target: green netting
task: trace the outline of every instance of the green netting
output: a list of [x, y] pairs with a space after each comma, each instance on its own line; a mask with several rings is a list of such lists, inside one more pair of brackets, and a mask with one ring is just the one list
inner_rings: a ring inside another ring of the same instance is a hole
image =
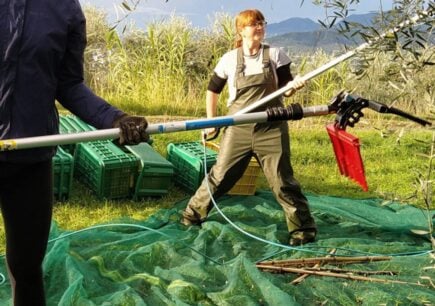
[[[433, 259], [429, 253], [413, 256], [395, 256], [389, 261], [347, 265], [342, 268], [357, 270], [387, 270], [399, 273], [392, 276], [381, 275], [372, 277], [415, 283], [420, 282], [425, 285], [378, 283], [317, 276], [310, 276], [297, 286], [289, 283], [298, 275], [287, 273], [279, 274], [262, 271], [256, 268], [255, 262], [265, 259], [282, 259], [323, 256], [335, 247], [338, 254], [351, 256], [412, 253], [423, 252], [431, 248], [427, 238], [413, 234], [410, 229], [427, 229], [427, 219], [420, 209], [395, 203], [385, 206], [380, 206], [380, 199], [356, 200], [312, 195], [308, 196], [319, 230], [318, 241], [300, 250], [285, 249], [250, 238], [238, 231], [224, 220], [217, 210], [213, 209], [208, 220], [200, 227], [186, 228], [178, 223], [180, 213], [186, 204], [187, 199], [175, 204], [173, 209], [160, 211], [144, 222], [125, 219], [79, 232], [69, 233], [52, 226], [51, 238], [55, 240], [50, 243], [44, 266], [48, 305], [321, 305], [430, 305], [435, 303], [435, 290], [424, 277], [435, 279]], [[282, 211], [270, 192], [260, 192], [253, 196], [243, 196], [223, 197], [218, 203], [224, 214], [249, 233], [277, 243], [285, 243], [288, 239]], [[10, 302], [10, 286], [7, 282], [0, 286], [0, 305]], [[5, 267], [2, 263], [0, 272], [6, 274]]]

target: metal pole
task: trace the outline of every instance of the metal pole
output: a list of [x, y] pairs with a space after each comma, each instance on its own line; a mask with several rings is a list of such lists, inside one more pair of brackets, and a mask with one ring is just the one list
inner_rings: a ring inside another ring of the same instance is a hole
[[[388, 35], [397, 32], [406, 26], [410, 25], [415, 23], [422, 18], [428, 16], [432, 14], [432, 11], [424, 11], [419, 14], [417, 14], [413, 17], [399, 24], [398, 26], [383, 33], [378, 37], [372, 41], [365, 42], [353, 50], [349, 51], [318, 68], [312, 71], [301, 77], [302, 81], [307, 81], [313, 78], [355, 55], [357, 53], [371, 45], [375, 42], [380, 40], [384, 38]], [[259, 100], [243, 109], [242, 109], [234, 114], [237, 115], [248, 113], [260, 106], [280, 96], [286, 92], [293, 88], [293, 82], [289, 82], [287, 85], [268, 95]]]
[[[42, 136], [12, 139], [0, 140], [0, 152], [3, 151], [25, 149], [52, 146], [91, 141], [114, 139], [119, 138], [120, 128], [107, 129], [83, 132], [78, 133], [62, 134]], [[147, 128], [147, 133], [152, 134], [168, 133], [191, 130], [196, 130], [213, 127], [220, 127], [245, 124], [266, 122], [270, 120], [267, 112], [256, 112], [254, 113], [229, 116], [224, 116], [206, 119], [200, 119], [153, 124], [150, 124]], [[326, 104], [325, 106], [314, 106], [303, 108], [303, 117], [326, 115], [331, 112]], [[286, 119], [291, 121], [291, 118]]]

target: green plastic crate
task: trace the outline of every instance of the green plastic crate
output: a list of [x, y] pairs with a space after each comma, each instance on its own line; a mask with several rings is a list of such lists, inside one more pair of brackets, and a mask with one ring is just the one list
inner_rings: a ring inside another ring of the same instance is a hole
[[[167, 158], [174, 166], [174, 182], [179, 185], [191, 193], [195, 192], [201, 183], [204, 177], [204, 148], [201, 142], [185, 142], [181, 143], [170, 143], [167, 147]], [[207, 168], [207, 173], [216, 162], [217, 152], [206, 147], [206, 152], [205, 156]]]
[[[60, 134], [66, 134], [84, 132], [96, 130], [94, 126], [88, 124], [79, 118], [74, 115], [61, 115], [59, 118], [59, 130]], [[62, 146], [62, 148], [74, 156], [75, 144], [67, 144]], [[153, 140], [150, 136], [147, 142], [149, 144], [153, 144]]]
[[137, 157], [126, 153], [109, 141], [94, 141], [96, 142], [82, 143], [77, 144], [75, 152], [75, 177], [93, 191], [100, 198], [113, 199], [126, 198], [131, 196], [131, 191], [133, 187], [135, 177], [138, 171], [139, 161]]
[[[60, 116], [59, 125], [59, 130], [60, 134], [66, 134], [82, 132], [91, 131], [95, 130], [96, 129], [92, 126], [86, 123], [77, 117], [73, 115], [68, 115], [64, 116]], [[68, 144], [60, 146], [64, 149], [64, 150], [73, 155], [74, 153], [75, 148], [76, 144]]]
[[84, 122], [84, 121], [73, 115], [66, 115], [64, 116], [60, 116], [60, 124], [59, 129], [62, 134], [71, 133], [75, 133], [79, 132], [97, 130], [92, 126]]
[[134, 190], [133, 199], [137, 200], [143, 197], [152, 196], [162, 196], [168, 193], [168, 191], [171, 185], [174, 172], [174, 166], [157, 152], [147, 143], [142, 143], [134, 146], [126, 146], [126, 149], [136, 156], [140, 161], [139, 173], [137, 174]]
[[53, 191], [55, 199], [61, 201], [68, 200], [71, 190], [73, 176], [74, 164], [74, 160], [72, 155], [66, 152], [59, 146], [56, 153], [52, 160], [53, 186]]

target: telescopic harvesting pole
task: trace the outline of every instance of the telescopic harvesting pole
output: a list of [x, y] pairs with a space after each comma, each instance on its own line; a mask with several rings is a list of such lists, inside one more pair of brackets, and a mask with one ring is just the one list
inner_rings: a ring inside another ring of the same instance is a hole
[[[149, 135], [153, 134], [168, 133], [216, 127], [220, 127], [280, 120], [297, 120], [303, 117], [314, 116], [319, 116], [331, 113], [330, 107], [326, 105], [322, 106], [314, 106], [303, 108], [298, 104], [294, 104], [286, 108], [275, 108], [275, 112], [271, 111], [258, 112], [254, 113], [230, 116], [225, 116], [206, 119], [200, 119], [153, 124], [149, 125], [146, 130]], [[115, 139], [119, 138], [120, 130], [119, 128], [108, 129], [66, 134], [62, 134], [22, 138], [2, 140], [0, 140], [0, 152], [5, 151], [34, 148], [69, 144], [81, 142]]]

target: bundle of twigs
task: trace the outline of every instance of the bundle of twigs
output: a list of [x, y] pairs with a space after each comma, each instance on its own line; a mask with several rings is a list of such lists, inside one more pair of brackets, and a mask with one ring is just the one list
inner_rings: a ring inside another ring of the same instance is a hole
[[268, 265], [277, 267], [282, 266], [280, 267], [293, 266], [304, 266], [312, 264], [339, 264], [360, 263], [364, 263], [378, 261], [384, 261], [392, 259], [388, 256], [373, 256], [351, 257], [338, 257], [329, 255], [325, 257], [304, 258], [298, 259], [291, 259], [275, 261], [266, 261], [257, 263], [263, 265]]
[[411, 284], [414, 285], [425, 286], [419, 283], [413, 283], [397, 280], [386, 279], [367, 277], [367, 275], [397, 275], [397, 273], [392, 271], [366, 271], [350, 270], [338, 268], [326, 268], [321, 266], [325, 264], [332, 265], [339, 265], [361, 263], [367, 263], [381, 261], [386, 261], [392, 258], [388, 256], [374, 256], [352, 257], [340, 257], [334, 256], [335, 250], [332, 250], [328, 256], [322, 257], [296, 259], [292, 259], [273, 261], [264, 261], [256, 264], [256, 267], [264, 271], [279, 273], [291, 273], [300, 274], [299, 277], [292, 281], [292, 284], [297, 284], [301, 282], [310, 275], [324, 276], [349, 279], [354, 280], [375, 282], [384, 283]]

